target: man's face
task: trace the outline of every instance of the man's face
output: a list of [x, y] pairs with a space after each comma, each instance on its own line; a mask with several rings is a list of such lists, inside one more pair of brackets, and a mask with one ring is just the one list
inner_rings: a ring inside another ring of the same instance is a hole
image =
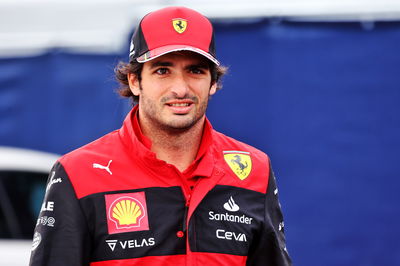
[[200, 55], [190, 52], [174, 52], [160, 57], [144, 63], [141, 75], [142, 79], [140, 83], [135, 76], [130, 74], [129, 79], [130, 87], [134, 95], [139, 96], [139, 115], [141, 123], [145, 123], [153, 128], [165, 130], [183, 130], [188, 129], [197, 123], [204, 121], [205, 113], [208, 103], [209, 96], [216, 92], [216, 84], [211, 84], [211, 76], [208, 62], [206, 58]]

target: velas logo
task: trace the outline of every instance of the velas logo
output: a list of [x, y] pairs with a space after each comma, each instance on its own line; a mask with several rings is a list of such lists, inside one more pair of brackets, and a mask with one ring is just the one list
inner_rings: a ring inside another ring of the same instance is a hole
[[230, 169], [234, 172], [239, 179], [242, 180], [246, 179], [249, 175], [251, 171], [252, 167], [252, 161], [249, 152], [239, 151], [223, 151], [225, 162], [229, 165]]
[[137, 192], [135, 193], [131, 193], [111, 194], [105, 195], [106, 208], [107, 212], [107, 217], [108, 233], [111, 234], [127, 232], [142, 231], [149, 230], [148, 217], [145, 196], [145, 192]]
[[179, 18], [176, 18], [172, 20], [172, 24], [175, 31], [181, 34], [187, 29], [187, 20]]

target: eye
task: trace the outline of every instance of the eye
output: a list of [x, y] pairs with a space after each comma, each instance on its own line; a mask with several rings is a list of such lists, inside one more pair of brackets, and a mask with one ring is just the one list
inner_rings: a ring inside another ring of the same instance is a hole
[[189, 71], [190, 73], [197, 74], [204, 74], [205, 72], [204, 68], [195, 66], [194, 66], [190, 68]]
[[155, 70], [155, 74], [156, 73], [160, 75], [164, 75], [168, 73], [168, 68], [159, 68]]

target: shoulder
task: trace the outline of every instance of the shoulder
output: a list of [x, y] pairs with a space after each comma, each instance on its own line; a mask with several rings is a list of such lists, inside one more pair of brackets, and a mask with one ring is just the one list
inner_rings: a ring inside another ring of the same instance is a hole
[[72, 167], [76, 164], [83, 164], [87, 161], [91, 161], [94, 159], [108, 158], [112, 153], [114, 146], [118, 146], [119, 140], [118, 129], [112, 132], [93, 141], [70, 152], [61, 157], [59, 160], [64, 167]]
[[224, 135], [224, 134], [214, 130], [213, 134], [214, 146], [216, 150], [221, 152], [223, 153], [229, 151], [240, 151], [245, 152], [251, 154], [252, 159], [253, 159], [258, 162], [263, 163], [269, 163], [269, 159], [267, 154], [264, 152], [252, 146], [240, 141], [228, 136]]
[[213, 141], [214, 157], [216, 158], [217, 164], [222, 169], [225, 174], [224, 180], [229, 185], [239, 186], [245, 188], [260, 192], [265, 193], [267, 188], [270, 170], [270, 161], [268, 155], [262, 151], [252, 146], [225, 135], [219, 132], [215, 131], [213, 133]]
[[63, 168], [73, 187], [78, 198], [80, 198], [93, 193], [99, 192], [103, 190], [103, 184], [109, 184], [112, 180], [111, 178], [116, 166], [116, 158], [122, 157], [123, 145], [119, 136], [118, 131], [114, 131], [92, 142], [66, 154], [58, 160]]

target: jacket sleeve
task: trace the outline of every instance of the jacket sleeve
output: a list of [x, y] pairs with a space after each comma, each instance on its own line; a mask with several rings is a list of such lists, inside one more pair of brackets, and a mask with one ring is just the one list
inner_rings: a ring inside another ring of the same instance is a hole
[[286, 244], [284, 232], [284, 223], [281, 208], [278, 197], [278, 191], [274, 174], [270, 164], [269, 171], [269, 177], [267, 191], [265, 198], [265, 203], [264, 224], [260, 233], [255, 238], [250, 247], [250, 252], [246, 265], [259, 266], [259, 265], [272, 266], [290, 266], [292, 263], [286, 248]]
[[91, 245], [90, 242], [90, 236], [87, 223], [71, 183], [62, 165], [57, 161], [50, 173], [47, 183], [46, 192], [40, 213], [37, 222], [33, 238], [32, 251], [30, 261], [30, 266], [43, 266], [48, 265], [67, 266], [89, 265]]

